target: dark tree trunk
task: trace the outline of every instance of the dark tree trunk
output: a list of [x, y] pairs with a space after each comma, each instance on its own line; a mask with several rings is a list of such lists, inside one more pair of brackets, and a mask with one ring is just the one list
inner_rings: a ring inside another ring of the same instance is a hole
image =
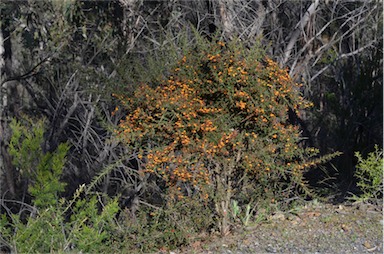
[[2, 20], [0, 40], [0, 51], [2, 54], [0, 60], [1, 77], [0, 78], [0, 101], [1, 105], [0, 110], [0, 171], [3, 179], [1, 179], [1, 193], [2, 197], [7, 192], [13, 199], [16, 195], [14, 173], [14, 168], [12, 164], [12, 160], [7, 150], [11, 134], [11, 131], [9, 127], [10, 118], [14, 115], [17, 110], [17, 98], [13, 98], [12, 94], [17, 93], [15, 85], [10, 82], [3, 82], [12, 75], [12, 53], [11, 34], [9, 29], [10, 25], [10, 17], [3, 13], [1, 16]]

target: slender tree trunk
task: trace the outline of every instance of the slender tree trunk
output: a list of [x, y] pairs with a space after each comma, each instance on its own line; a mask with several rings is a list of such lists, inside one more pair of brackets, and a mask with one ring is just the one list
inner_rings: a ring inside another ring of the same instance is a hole
[[15, 189], [14, 168], [12, 164], [12, 160], [7, 150], [11, 134], [9, 126], [10, 119], [15, 108], [14, 109], [11, 102], [15, 100], [9, 97], [9, 92], [16, 88], [9, 82], [3, 82], [12, 75], [12, 47], [9, 26], [9, 18], [2, 16], [2, 21], [0, 37], [0, 69], [1, 73], [0, 80], [1, 87], [0, 88], [0, 158], [1, 190], [2, 197], [7, 191], [13, 199], [16, 195]]
[[222, 26], [222, 29], [226, 38], [232, 39], [234, 30], [233, 23], [233, 19], [231, 10], [233, 6], [233, 0], [221, 0], [218, 2], [219, 6], [220, 22]]
[[285, 66], [288, 61], [290, 58], [292, 51], [302, 32], [309, 21], [312, 14], [313, 16], [319, 4], [319, 0], [315, 0], [310, 6], [304, 15], [295, 29], [291, 34], [289, 42], [285, 48], [282, 62], [282, 66]]

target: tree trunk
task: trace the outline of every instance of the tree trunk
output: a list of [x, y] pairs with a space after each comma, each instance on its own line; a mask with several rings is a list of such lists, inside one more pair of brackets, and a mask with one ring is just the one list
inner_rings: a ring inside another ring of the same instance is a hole
[[0, 37], [0, 68], [1, 72], [0, 81], [1, 86], [0, 91], [0, 157], [1, 193], [2, 197], [5, 193], [9, 193], [13, 199], [16, 195], [15, 188], [14, 169], [11, 158], [7, 150], [11, 134], [11, 131], [9, 125], [10, 120], [16, 108], [11, 104], [18, 99], [8, 96], [17, 88], [10, 82], [3, 82], [12, 75], [12, 47], [9, 26], [10, 21], [9, 17], [2, 17], [2, 21]]

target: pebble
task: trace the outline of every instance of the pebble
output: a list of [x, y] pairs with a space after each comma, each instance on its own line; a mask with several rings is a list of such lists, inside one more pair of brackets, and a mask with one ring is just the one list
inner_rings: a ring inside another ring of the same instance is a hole
[[270, 245], [268, 245], [266, 249], [267, 252], [270, 253], [277, 253], [277, 248], [274, 247]]

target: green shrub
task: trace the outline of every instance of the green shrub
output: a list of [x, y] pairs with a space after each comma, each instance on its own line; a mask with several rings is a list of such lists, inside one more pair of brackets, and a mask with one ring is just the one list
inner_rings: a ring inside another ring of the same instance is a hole
[[41, 146], [43, 142], [44, 126], [44, 120], [39, 120], [35, 122], [31, 119], [25, 117], [26, 124], [24, 125], [14, 119], [12, 121], [10, 125], [13, 134], [10, 141], [9, 148], [9, 153], [13, 158], [13, 165], [17, 167], [23, 178], [28, 179], [29, 184], [28, 189], [29, 193], [34, 197], [34, 206], [41, 208], [57, 204], [59, 193], [64, 191], [65, 183], [59, 181], [65, 161], [65, 157], [69, 149], [69, 145], [65, 143], [60, 144], [55, 152], [51, 153], [49, 152], [43, 153]]
[[375, 145], [375, 150], [368, 154], [367, 158], [363, 158], [360, 152], [356, 152], [355, 155], [357, 157], [358, 161], [356, 168], [355, 176], [357, 180], [357, 185], [363, 193], [359, 197], [354, 194], [353, 199], [358, 200], [363, 200], [378, 199], [383, 197], [383, 151], [379, 149], [377, 145]]
[[119, 207], [116, 199], [103, 206], [100, 213], [96, 194], [80, 197], [85, 191], [84, 184], [77, 190], [72, 200], [60, 199], [60, 194], [64, 189], [65, 184], [59, 180], [65, 163], [65, 158], [70, 146], [66, 144], [60, 144], [56, 151], [44, 153], [41, 148], [45, 126], [43, 120], [34, 121], [25, 117], [25, 125], [13, 119], [11, 126], [13, 133], [8, 151], [13, 157], [13, 164], [19, 169], [21, 176], [29, 180], [28, 190], [33, 198], [31, 209], [26, 219], [21, 219], [20, 214], [14, 214], [10, 213], [2, 215], [0, 222], [1, 237], [6, 240], [15, 252], [26, 253], [46, 253], [66, 251], [98, 252], [109, 245], [109, 238], [113, 239], [113, 233], [115, 229], [114, 219]]
[[87, 253], [96, 252], [100, 252], [108, 249], [108, 245], [111, 243], [116, 227], [114, 219], [119, 209], [118, 203], [116, 199], [104, 206], [100, 214], [99, 212], [98, 203], [96, 195], [89, 198], [84, 198], [80, 199], [75, 203], [70, 220], [67, 224], [68, 228], [67, 232], [68, 242], [73, 245], [76, 250], [80, 250]]

